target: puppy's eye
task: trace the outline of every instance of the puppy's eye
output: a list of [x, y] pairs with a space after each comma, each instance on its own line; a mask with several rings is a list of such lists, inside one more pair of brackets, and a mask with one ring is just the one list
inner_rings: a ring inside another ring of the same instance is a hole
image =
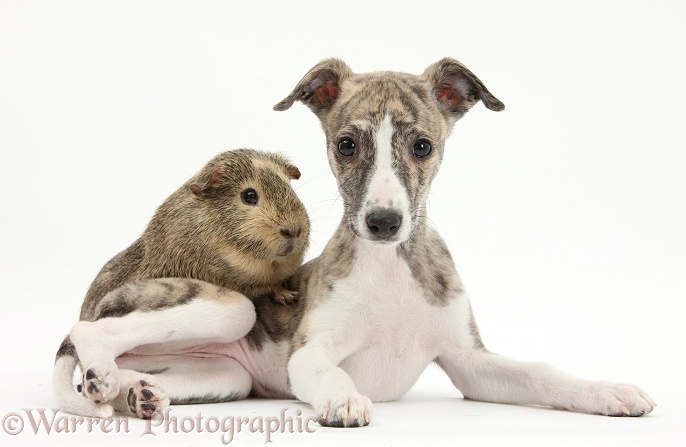
[[428, 156], [432, 150], [432, 146], [428, 141], [424, 140], [418, 140], [414, 145], [412, 149], [413, 155], [418, 158], [422, 158]]
[[347, 157], [356, 154], [356, 145], [352, 140], [348, 138], [343, 138], [345, 139], [340, 140], [338, 144], [338, 150], [342, 155]]
[[251, 205], [256, 205], [258, 202], [258, 195], [257, 193], [254, 189], [250, 188], [245, 190], [244, 190], [241, 195], [242, 200], [244, 204]]

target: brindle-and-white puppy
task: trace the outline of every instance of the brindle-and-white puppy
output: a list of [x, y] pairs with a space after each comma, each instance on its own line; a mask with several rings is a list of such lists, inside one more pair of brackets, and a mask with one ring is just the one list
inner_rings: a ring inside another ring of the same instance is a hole
[[651, 412], [655, 404], [646, 393], [634, 386], [577, 379], [544, 364], [514, 361], [488, 351], [481, 342], [467, 296], [448, 249], [438, 233], [427, 224], [425, 204], [431, 183], [441, 165], [445, 141], [455, 122], [480, 100], [489, 109], [499, 111], [505, 107], [472, 72], [455, 60], [444, 59], [428, 67], [421, 76], [390, 72], [354, 74], [344, 62], [332, 58], [314, 66], [275, 110], [287, 110], [296, 100], [304, 103], [319, 117], [326, 137], [329, 164], [337, 180], [344, 203], [344, 218], [322, 255], [305, 271], [309, 276], [301, 284], [308, 308], [294, 338], [288, 367], [292, 393], [299, 399], [313, 405], [322, 425], [357, 426], [369, 424], [373, 401], [397, 400], [413, 385], [427, 365], [435, 361], [467, 399], [516, 404], [531, 404], [605, 415], [638, 416]]

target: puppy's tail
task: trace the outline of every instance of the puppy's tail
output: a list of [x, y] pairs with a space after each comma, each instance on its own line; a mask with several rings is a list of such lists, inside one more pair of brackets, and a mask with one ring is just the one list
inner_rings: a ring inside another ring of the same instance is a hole
[[56, 355], [53, 374], [53, 392], [58, 404], [60, 410], [81, 416], [106, 418], [112, 416], [114, 411], [111, 405], [105, 404], [98, 405], [88, 399], [76, 391], [73, 384], [73, 380], [74, 372], [79, 361], [75, 348], [68, 335], [62, 343]]

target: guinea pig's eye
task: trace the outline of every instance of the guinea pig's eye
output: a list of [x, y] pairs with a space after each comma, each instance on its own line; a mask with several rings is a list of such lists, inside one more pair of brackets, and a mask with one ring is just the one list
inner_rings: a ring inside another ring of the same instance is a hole
[[244, 204], [251, 205], [256, 205], [258, 202], [258, 195], [257, 193], [254, 189], [250, 188], [245, 190], [244, 190], [241, 195], [242, 200]]
[[349, 138], [345, 138], [340, 140], [338, 144], [338, 150], [342, 155], [347, 157], [356, 154], [356, 146], [353, 140]]
[[425, 157], [429, 155], [432, 149], [431, 143], [425, 140], [418, 140], [414, 145], [412, 149], [412, 153], [416, 158], [421, 158]]

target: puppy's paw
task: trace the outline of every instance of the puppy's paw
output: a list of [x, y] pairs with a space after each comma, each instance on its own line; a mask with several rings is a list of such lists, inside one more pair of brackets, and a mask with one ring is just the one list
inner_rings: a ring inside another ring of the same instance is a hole
[[319, 403], [316, 408], [319, 423], [324, 426], [339, 427], [354, 427], [365, 426], [370, 423], [372, 414], [372, 404], [369, 398], [358, 393], [338, 393]]
[[291, 304], [297, 300], [299, 296], [298, 292], [292, 291], [284, 288], [275, 292], [273, 297], [276, 302], [285, 305]]
[[170, 401], [163, 389], [152, 380], [141, 379], [136, 381], [133, 387], [129, 388], [127, 398], [127, 402], [129, 406], [129, 410], [138, 417], [142, 419], [155, 419], [162, 416], [162, 412], [169, 406]]
[[119, 370], [115, 363], [109, 363], [95, 364], [90, 366], [84, 370], [81, 388], [82, 394], [96, 404], [101, 404], [109, 401], [119, 394]]
[[609, 383], [595, 383], [588, 398], [586, 412], [612, 416], [641, 416], [650, 413], [656, 406], [655, 402], [639, 386]]

